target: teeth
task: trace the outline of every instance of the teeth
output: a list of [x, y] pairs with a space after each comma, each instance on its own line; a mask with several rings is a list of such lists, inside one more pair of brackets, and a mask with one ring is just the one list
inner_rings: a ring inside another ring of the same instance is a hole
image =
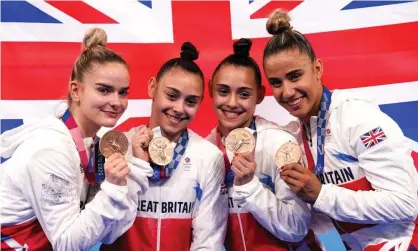
[[171, 120], [175, 122], [179, 122], [181, 119], [182, 118], [178, 118], [167, 114], [167, 117]]
[[240, 114], [235, 112], [230, 112], [224, 111], [225, 115], [228, 117], [234, 118], [238, 116]]
[[299, 104], [302, 100], [302, 97], [299, 98], [292, 101], [289, 101], [288, 104], [292, 106]]

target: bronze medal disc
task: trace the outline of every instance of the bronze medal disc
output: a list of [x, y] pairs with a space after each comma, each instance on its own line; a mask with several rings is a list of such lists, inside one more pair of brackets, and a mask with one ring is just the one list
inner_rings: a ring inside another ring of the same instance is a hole
[[252, 152], [254, 150], [255, 144], [255, 139], [253, 135], [247, 130], [243, 128], [237, 128], [230, 132], [226, 138], [225, 143], [225, 147], [230, 151], [234, 153]]
[[124, 133], [121, 132], [116, 130], [111, 130], [104, 134], [100, 141], [99, 145], [100, 151], [106, 158], [108, 158], [113, 154], [118, 152], [124, 155], [126, 154], [128, 149], [129, 143], [127, 138]]
[[288, 142], [284, 144], [283, 144], [277, 151], [275, 155], [275, 162], [277, 166], [277, 167], [281, 168], [285, 165], [292, 163], [298, 163], [300, 160], [302, 156], [302, 152], [300, 148], [297, 144], [297, 143], [292, 142]]
[[164, 166], [170, 163], [173, 157], [174, 151], [174, 147], [168, 139], [164, 137], [160, 136], [161, 137], [155, 137], [150, 141], [148, 150], [151, 160], [156, 164], [162, 166]]

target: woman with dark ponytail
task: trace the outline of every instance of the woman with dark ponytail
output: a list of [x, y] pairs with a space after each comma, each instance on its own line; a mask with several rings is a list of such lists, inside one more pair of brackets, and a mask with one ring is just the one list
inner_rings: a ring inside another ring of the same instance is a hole
[[[223, 151], [226, 170], [225, 181], [229, 196], [229, 216], [225, 246], [228, 251], [288, 250], [289, 242], [297, 242], [303, 239], [307, 233], [310, 220], [310, 212], [306, 204], [296, 196], [281, 179], [275, 161], [277, 151], [287, 144], [297, 146], [295, 138], [271, 122], [254, 115], [257, 104], [261, 103], [264, 97], [265, 90], [262, 84], [260, 69], [256, 62], [249, 55], [252, 43], [250, 39], [240, 39], [234, 43], [234, 53], [222, 60], [216, 68], [210, 82], [210, 94], [213, 100], [213, 106], [218, 118], [218, 126], [212, 130], [207, 139], [218, 146]], [[255, 148], [238, 153], [230, 152], [226, 138], [242, 128], [253, 134]]]
[[132, 144], [132, 152], [127, 154], [148, 158], [154, 171], [153, 175], [150, 179], [150, 187], [146, 194], [139, 196], [138, 211], [134, 225], [120, 238], [111, 246], [103, 246], [101, 250], [156, 250], [165, 251], [174, 250], [178, 251], [199, 250], [222, 250], [227, 220], [227, 195], [222, 192], [223, 186], [224, 166], [222, 154], [215, 146], [186, 127], [194, 118], [203, 98], [204, 82], [203, 73], [194, 60], [198, 59], [198, 51], [191, 43], [187, 42], [182, 45], [180, 57], [171, 59], [162, 66], [156, 76], [150, 79], [148, 85], [148, 92], [153, 101], [150, 122], [146, 125], [140, 126], [129, 131], [127, 135], [132, 141], [144, 143]]
[[270, 17], [267, 23], [267, 31], [273, 35], [265, 47], [263, 61], [265, 73], [277, 102], [299, 121], [294, 131], [301, 148], [305, 152], [308, 165], [308, 169], [295, 162], [281, 167], [281, 177], [298, 196], [313, 207], [312, 228], [316, 233], [329, 231], [329, 227], [335, 226], [349, 250], [416, 250], [418, 246], [417, 230], [415, 222], [417, 214], [417, 173], [414, 166], [408, 141], [397, 124], [379, 109], [377, 105], [368, 100], [356, 96], [345, 90], [329, 91], [322, 83], [323, 64], [316, 56], [310, 43], [305, 36], [292, 28], [288, 14], [278, 9]]

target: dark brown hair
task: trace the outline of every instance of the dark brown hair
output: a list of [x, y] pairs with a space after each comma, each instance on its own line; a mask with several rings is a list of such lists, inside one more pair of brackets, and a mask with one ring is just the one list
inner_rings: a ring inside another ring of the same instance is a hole
[[216, 68], [212, 76], [212, 80], [216, 74], [221, 68], [222, 66], [227, 65], [231, 65], [241, 67], [247, 67], [253, 70], [256, 81], [257, 88], [261, 86], [262, 80], [260, 69], [258, 65], [253, 58], [249, 56], [250, 50], [253, 42], [249, 39], [241, 38], [233, 44], [234, 53], [228, 56], [221, 61]]
[[172, 69], [178, 67], [185, 71], [190, 73], [199, 75], [203, 81], [204, 77], [203, 73], [199, 66], [194, 62], [199, 56], [199, 52], [193, 44], [189, 42], [184, 42], [181, 47], [180, 57], [173, 58], [164, 63], [159, 70], [156, 79], [157, 81]]

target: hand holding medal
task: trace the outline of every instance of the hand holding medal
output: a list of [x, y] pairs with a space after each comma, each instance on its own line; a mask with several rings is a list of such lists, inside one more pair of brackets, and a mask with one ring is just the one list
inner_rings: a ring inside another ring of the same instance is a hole
[[99, 144], [100, 152], [108, 159], [105, 164], [105, 168], [106, 180], [111, 183], [116, 185], [125, 186], [127, 183], [127, 177], [129, 174], [130, 170], [128, 166], [128, 162], [126, 161], [124, 156], [128, 149], [129, 144], [128, 140], [125, 135], [121, 132], [114, 130], [112, 130], [103, 135], [101, 139]]
[[231, 163], [231, 169], [234, 173], [234, 185], [242, 185], [246, 184], [252, 180], [254, 176], [256, 168], [256, 165], [253, 153], [255, 146], [255, 139], [253, 135], [249, 129], [243, 128], [237, 128], [230, 132], [227, 137], [225, 141], [225, 147], [227, 151], [234, 153], [234, 156]]
[[150, 158], [148, 151], [149, 145], [150, 147], [150, 142], [153, 138], [153, 131], [145, 126], [141, 126], [135, 129], [137, 130], [131, 140], [132, 148], [132, 153], [134, 157], [139, 158], [147, 162], [149, 162]]
[[297, 194], [300, 198], [309, 203], [314, 203], [319, 194], [321, 188], [321, 184], [315, 175], [308, 169], [302, 166], [299, 162], [302, 156], [302, 152], [300, 148], [297, 143], [289, 142], [282, 145], [276, 153], [275, 160], [277, 167], [281, 168], [280, 172], [280, 176], [283, 181], [288, 185], [293, 192]]

